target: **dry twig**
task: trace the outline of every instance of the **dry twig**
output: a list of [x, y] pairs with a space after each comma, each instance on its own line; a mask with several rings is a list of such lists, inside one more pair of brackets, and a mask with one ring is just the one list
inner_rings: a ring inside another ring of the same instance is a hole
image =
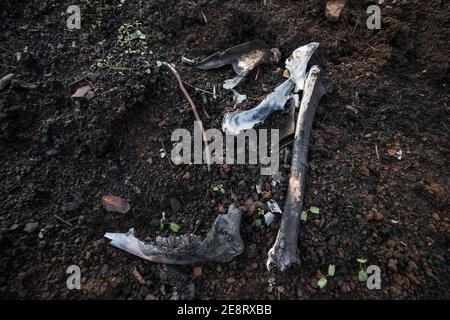
[[206, 159], [208, 167], [208, 171], [210, 171], [211, 160], [209, 151], [208, 142], [207, 136], [203, 126], [203, 124], [199, 116], [196, 106], [186, 90], [183, 84], [183, 81], [180, 76], [177, 70], [170, 64], [166, 62], [161, 63], [168, 67], [177, 79], [180, 88], [183, 93], [191, 106], [192, 109], [197, 122], [198, 122], [202, 133], [203, 140], [205, 144], [205, 147]]

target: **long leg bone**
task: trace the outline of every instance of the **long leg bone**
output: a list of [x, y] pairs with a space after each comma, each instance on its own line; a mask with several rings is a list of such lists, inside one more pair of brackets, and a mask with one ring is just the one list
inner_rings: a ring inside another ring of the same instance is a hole
[[319, 75], [321, 71], [318, 66], [313, 66], [310, 71], [306, 80], [295, 132], [291, 170], [291, 174], [280, 228], [274, 246], [268, 251], [267, 267], [269, 271], [274, 263], [278, 269], [283, 271], [292, 264], [298, 264], [299, 261], [297, 244], [298, 240], [299, 216], [302, 207], [305, 189], [305, 179], [307, 166], [308, 148], [313, 119], [319, 101], [323, 95], [331, 90], [331, 85]]
[[127, 233], [106, 233], [105, 237], [111, 240], [110, 244], [120, 249], [144, 259], [157, 263], [184, 265], [189, 264], [212, 261], [221, 262], [228, 262], [238, 255], [242, 254], [245, 247], [240, 235], [240, 223], [243, 210], [233, 205], [229, 206], [228, 213], [219, 215], [203, 241], [202, 242], [201, 237], [193, 235], [171, 236], [166, 238], [158, 237], [154, 243], [145, 243], [135, 237], [133, 228]]
[[291, 56], [286, 62], [286, 68], [289, 70], [290, 78], [280, 85], [271, 93], [256, 107], [252, 109], [243, 111], [238, 111], [226, 114], [222, 123], [222, 130], [228, 135], [238, 135], [241, 131], [249, 129], [256, 125], [265, 121], [273, 112], [283, 110], [286, 103], [291, 97], [293, 92], [295, 93], [303, 89], [307, 64], [319, 44], [314, 42], [296, 49]]

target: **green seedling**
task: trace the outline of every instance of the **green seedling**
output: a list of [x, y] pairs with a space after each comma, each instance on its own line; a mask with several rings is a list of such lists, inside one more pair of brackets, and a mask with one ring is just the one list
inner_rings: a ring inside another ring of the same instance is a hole
[[325, 276], [319, 279], [317, 283], [318, 287], [322, 289], [323, 288], [326, 286], [328, 279], [327, 281], [327, 277], [333, 277], [335, 274], [335, 269], [336, 269], [335, 265], [331, 264], [329, 264], [328, 269], [327, 276]]
[[360, 282], [364, 282], [367, 281], [368, 276], [366, 272], [363, 267], [364, 264], [367, 263], [367, 259], [363, 258], [358, 258], [357, 261], [360, 265], [360, 271], [358, 273], [358, 279]]
[[38, 234], [38, 238], [40, 239], [44, 239], [45, 237], [48, 233], [49, 232], [45, 229], [40, 229], [40, 232]]
[[125, 48], [125, 53], [132, 53], [130, 54], [137, 53], [144, 54], [148, 49], [147, 40], [146, 42], [147, 37], [139, 28], [139, 22], [134, 24], [125, 24], [120, 27], [118, 31], [118, 35], [117, 40], [118, 45]]
[[213, 186], [212, 189], [214, 192], [218, 192], [224, 194], [225, 192], [225, 190], [222, 184], [218, 184], [220, 185]]
[[302, 211], [300, 215], [300, 219], [303, 221], [306, 221], [308, 217], [308, 212], [310, 212], [314, 214], [318, 214], [320, 213], [320, 209], [317, 207], [313, 207], [315, 206], [311, 207], [307, 210]]
[[179, 227], [181, 226], [175, 223], [170, 223], [169, 226], [172, 231], [176, 233], [178, 233], [179, 232], [181, 227]]
[[327, 281], [326, 277], [322, 277], [317, 283], [318, 287], [322, 289], [323, 288], [324, 288], [327, 283]]
[[262, 220], [260, 219], [255, 219], [253, 222], [253, 224], [254, 226], [259, 228], [260, 227], [262, 226]]

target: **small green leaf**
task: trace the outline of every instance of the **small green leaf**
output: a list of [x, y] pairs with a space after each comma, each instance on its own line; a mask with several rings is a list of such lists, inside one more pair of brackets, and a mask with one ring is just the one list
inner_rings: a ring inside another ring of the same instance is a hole
[[328, 267], [328, 276], [333, 277], [335, 274], [335, 269], [336, 269], [335, 265], [330, 264]]
[[170, 223], [169, 228], [170, 226], [170, 228], [173, 232], [178, 233], [181, 227], [177, 224], [175, 223]]
[[256, 227], [260, 227], [262, 224], [262, 220], [260, 219], [255, 219], [253, 223], [254, 226]]
[[310, 207], [309, 211], [310, 209], [310, 213], [311, 212], [315, 214], [319, 214], [320, 210], [318, 207]]
[[358, 262], [362, 264], [365, 264], [367, 261], [367, 259], [363, 258], [358, 258], [357, 261]]
[[364, 282], [367, 281], [368, 275], [367, 277], [367, 273], [363, 270], [360, 270], [358, 273], [358, 278], [360, 282]]
[[300, 218], [302, 221], [306, 221], [308, 216], [307, 211], [302, 211], [301, 214]]
[[324, 288], [327, 283], [327, 279], [324, 277], [322, 277], [317, 283], [318, 287], [320, 288]]
[[19, 61], [20, 61], [22, 56], [21, 52], [16, 52], [15, 56], [16, 54], [16, 60]]
[[164, 231], [163, 230], [165, 226], [165, 224], [164, 223], [160, 223], [159, 227], [160, 231]]
[[102, 62], [98, 61], [96, 65], [97, 65], [98, 68], [104, 68], [104, 64]]

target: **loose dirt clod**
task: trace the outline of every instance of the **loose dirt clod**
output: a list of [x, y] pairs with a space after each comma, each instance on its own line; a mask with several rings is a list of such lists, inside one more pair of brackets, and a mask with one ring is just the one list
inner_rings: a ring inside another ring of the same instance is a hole
[[92, 87], [89, 85], [85, 85], [81, 87], [80, 87], [76, 90], [74, 94], [72, 94], [71, 98], [74, 99], [81, 99], [85, 98], [86, 94], [92, 90]]
[[102, 196], [101, 201], [102, 204], [107, 211], [117, 212], [122, 213], [126, 213], [130, 210], [130, 206], [128, 202], [120, 197], [111, 195], [104, 195], [106, 196]]
[[346, 4], [347, 0], [328, 0], [326, 3], [326, 11], [325, 13], [327, 18], [331, 20], [337, 20], [340, 16]]

